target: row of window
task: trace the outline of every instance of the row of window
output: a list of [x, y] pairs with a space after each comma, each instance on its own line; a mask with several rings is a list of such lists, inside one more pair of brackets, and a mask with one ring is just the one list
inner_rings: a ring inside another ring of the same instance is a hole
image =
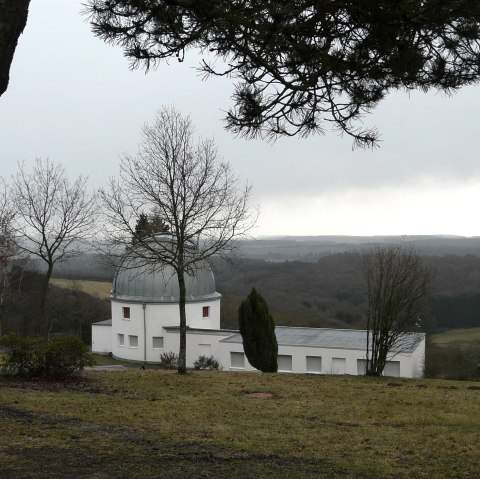
[[[131, 319], [131, 312], [130, 307], [122, 307], [122, 315], [123, 319], [127, 319], [125, 320]], [[205, 318], [209, 318], [210, 316], [210, 306], [203, 306], [202, 309], [202, 317]]]
[[[319, 356], [306, 356], [307, 372], [322, 372], [322, 358]], [[283, 355], [279, 354], [277, 357], [278, 371], [286, 371], [284, 372], [292, 371], [292, 355]], [[231, 368], [240, 369], [245, 369], [245, 357], [244, 353], [240, 352], [231, 352], [230, 355], [231, 364]]]
[[[322, 371], [322, 356], [306, 356], [306, 372], [309, 373], [345, 374], [346, 374], [346, 358], [332, 358], [330, 369]], [[278, 372], [287, 372], [292, 371], [292, 355], [277, 355]], [[230, 352], [231, 368], [238, 369], [245, 369], [245, 355], [241, 352]], [[400, 377], [400, 361], [387, 361], [383, 374], [386, 376]], [[365, 359], [357, 359], [357, 374], [361, 375], [365, 374], [365, 369], [366, 363]]]
[[[322, 356], [306, 356], [306, 373], [313, 373], [340, 374], [346, 374], [346, 358], [333, 357], [331, 361], [331, 367], [327, 370], [322, 370]], [[245, 354], [242, 352], [230, 352], [230, 367], [233, 369], [245, 369]], [[292, 372], [292, 355], [286, 355], [278, 354], [277, 359], [279, 372]], [[387, 361], [384, 371], [384, 376], [400, 377], [400, 361]], [[158, 337], [152, 337], [152, 349], [164, 349], [164, 336]], [[366, 363], [365, 359], [357, 359], [357, 375], [364, 375]], [[138, 348], [138, 336], [134, 335], [127, 335], [129, 348]], [[199, 344], [201, 355], [211, 356], [211, 344]], [[125, 347], [125, 334], [118, 334], [118, 343], [120, 347]]]
[[[164, 349], [164, 337], [152, 337], [152, 349]], [[138, 348], [138, 336], [134, 335], [128, 335], [128, 348]], [[118, 334], [118, 343], [120, 347], [125, 347], [125, 334]]]

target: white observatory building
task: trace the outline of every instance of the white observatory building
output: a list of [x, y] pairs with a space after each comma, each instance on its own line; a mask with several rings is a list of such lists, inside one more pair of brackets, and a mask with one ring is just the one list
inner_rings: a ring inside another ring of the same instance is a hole
[[[92, 353], [111, 354], [116, 358], [142, 363], [160, 363], [161, 355], [168, 352], [179, 353], [179, 288], [176, 273], [170, 265], [162, 265], [154, 268], [131, 265], [127, 268], [119, 268], [114, 279], [111, 292], [111, 309], [112, 319], [92, 324]], [[285, 372], [324, 374], [364, 374], [366, 351], [366, 331], [276, 326], [278, 348], [278, 371]], [[221, 296], [215, 289], [214, 274], [206, 263], [192, 274], [186, 276], [187, 364], [190, 368], [200, 355], [213, 356], [225, 370], [254, 370], [245, 356], [240, 332], [233, 330], [220, 329], [220, 306]], [[425, 335], [421, 333], [412, 333], [409, 345], [390, 358], [383, 373], [387, 376], [408, 377], [421, 377], [423, 373], [425, 350]]]

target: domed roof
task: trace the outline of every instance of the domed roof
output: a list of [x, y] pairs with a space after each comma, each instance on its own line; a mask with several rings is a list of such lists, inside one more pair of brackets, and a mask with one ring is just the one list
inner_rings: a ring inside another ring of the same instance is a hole
[[[172, 266], [166, 263], [146, 263], [136, 256], [135, 249], [143, 246], [137, 245], [124, 260], [122, 265], [116, 272], [112, 287], [111, 298], [116, 300], [153, 303], [178, 303], [180, 298], [177, 274]], [[215, 291], [215, 279], [211, 268], [207, 261], [195, 263], [193, 273], [185, 274], [186, 302], [202, 301], [220, 298], [220, 294]], [[158, 234], [149, 239], [154, 248], [167, 252], [171, 249], [175, 249], [175, 243], [173, 237], [167, 234]], [[194, 249], [192, 244], [185, 247]]]
[[[177, 275], [172, 266], [165, 264], [153, 267], [144, 265], [135, 267], [130, 260], [130, 266], [121, 268], [117, 272], [113, 282], [111, 294], [112, 299], [136, 302], [173, 303], [179, 303], [179, 289]], [[185, 274], [186, 290], [186, 302], [202, 301], [220, 298], [220, 294], [215, 291], [215, 282], [213, 273], [208, 264], [204, 263], [196, 267], [194, 274]]]
[[[177, 274], [171, 265], [165, 264], [135, 266], [135, 260], [127, 259], [123, 264], [128, 266], [121, 267], [117, 270], [113, 282], [111, 295], [112, 299], [127, 301], [161, 303], [178, 303], [180, 295], [178, 284]], [[186, 301], [202, 301], [219, 298], [221, 295], [215, 291], [215, 279], [209, 265], [205, 262], [196, 265], [194, 273], [185, 275]]]

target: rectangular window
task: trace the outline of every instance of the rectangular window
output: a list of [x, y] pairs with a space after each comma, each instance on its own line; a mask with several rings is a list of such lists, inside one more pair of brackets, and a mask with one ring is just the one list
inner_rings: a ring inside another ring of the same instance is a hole
[[231, 362], [231, 368], [240, 369], [244, 369], [245, 367], [245, 362], [244, 353], [238, 352], [230, 352]]
[[384, 369], [383, 374], [384, 376], [399, 377], [400, 377], [400, 361], [387, 361]]
[[331, 373], [334, 374], [346, 374], [346, 358], [332, 358], [332, 369]]
[[306, 371], [309, 373], [321, 373], [322, 371], [322, 358], [318, 356], [306, 356]]
[[122, 310], [123, 315], [123, 319], [130, 319], [130, 307], [123, 307]]
[[278, 371], [283, 371], [285, 372], [292, 371], [292, 356], [290, 355], [278, 355], [277, 357], [278, 367]]
[[118, 334], [118, 340], [119, 346], [124, 346], [124, 334]]
[[153, 337], [152, 339], [153, 343], [152, 347], [154, 348], [152, 349], [163, 349], [164, 347], [164, 338], [162, 337]]
[[206, 318], [210, 316], [210, 307], [208, 306], [203, 306], [202, 310], [202, 314], [203, 318]]
[[129, 347], [132, 348], [138, 348], [138, 336], [129, 335]]
[[360, 375], [365, 375], [366, 371], [366, 359], [357, 359], [357, 374]]

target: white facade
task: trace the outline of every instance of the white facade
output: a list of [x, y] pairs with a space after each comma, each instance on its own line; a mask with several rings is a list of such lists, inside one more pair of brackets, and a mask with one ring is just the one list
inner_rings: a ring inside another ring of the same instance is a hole
[[[164, 327], [179, 325], [179, 308], [178, 303], [155, 304], [129, 302], [112, 300], [111, 343], [111, 353], [116, 357], [133, 361], [159, 363], [161, 354], [167, 351], [178, 351], [178, 343], [176, 347], [172, 342], [172, 337], [168, 336]], [[186, 303], [187, 328], [205, 328], [211, 330], [220, 329], [220, 298], [200, 302]], [[92, 332], [92, 352], [94, 346], [98, 348], [99, 340], [94, 341]]]
[[[362, 348], [357, 349], [279, 344], [278, 349], [278, 372], [321, 374], [337, 374], [364, 375], [366, 350]], [[188, 328], [187, 333], [187, 366], [192, 367], [199, 356], [213, 356], [220, 364], [224, 370], [241, 371], [255, 371], [244, 354], [243, 344], [238, 341], [239, 332], [232, 330]], [[110, 326], [92, 326], [92, 351], [104, 353], [108, 347], [108, 336], [105, 331], [110, 330], [111, 351], [115, 357], [144, 363], [144, 334], [141, 322], [123, 324], [123, 329], [114, 329], [115, 322]], [[384, 372], [385, 376], [418, 378], [423, 376], [425, 345], [425, 338], [423, 334], [417, 334], [419, 340], [412, 351], [398, 353], [390, 358]], [[170, 326], [160, 327], [147, 322], [146, 349], [146, 362], [159, 363], [161, 354], [167, 352], [177, 353], [179, 348], [179, 326]], [[280, 332], [295, 333], [299, 330], [310, 333], [334, 332], [339, 335], [348, 334], [349, 330], [334, 330], [315, 328], [300, 328], [276, 327], [277, 338]], [[136, 323], [136, 330], [132, 327]], [[135, 338], [131, 344], [132, 336]], [[105, 343], [101, 344], [104, 338]]]
[[112, 352], [112, 330], [111, 321], [103, 321], [99, 323], [92, 324], [92, 352], [103, 354], [107, 354]]

